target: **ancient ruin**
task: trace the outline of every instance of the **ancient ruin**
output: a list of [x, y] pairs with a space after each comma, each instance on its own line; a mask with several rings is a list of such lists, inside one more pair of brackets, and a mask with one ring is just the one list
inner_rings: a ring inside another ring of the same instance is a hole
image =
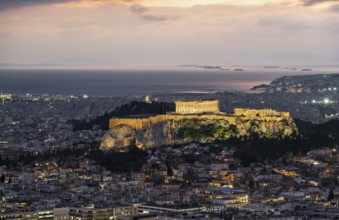
[[[171, 113], [147, 116], [120, 118], [111, 118], [109, 124], [110, 130], [104, 135], [101, 145], [101, 149], [108, 150], [117, 147], [123, 147], [134, 143], [141, 147], [151, 148], [163, 145], [186, 143], [193, 140], [186, 140], [179, 137], [178, 132], [183, 128], [189, 124], [198, 127], [208, 124], [213, 124], [227, 128], [232, 126], [235, 130], [236, 137], [245, 137], [255, 133], [264, 138], [280, 138], [299, 133], [293, 119], [288, 112], [281, 112], [271, 109], [252, 109], [238, 108], [232, 113], [219, 112], [219, 108], [218, 101], [194, 101], [192, 102], [176, 102], [176, 111]], [[211, 141], [217, 137], [211, 137], [208, 141]]]
[[275, 110], [271, 109], [255, 109], [237, 108], [234, 110], [234, 114], [229, 114], [219, 111], [219, 104], [218, 100], [208, 101], [185, 101], [187, 102], [177, 101], [176, 104], [176, 111], [172, 113], [164, 114], [153, 116], [146, 117], [120, 118], [114, 118], [110, 119], [110, 127], [111, 129], [119, 125], [125, 124], [137, 130], [143, 130], [148, 128], [156, 124], [170, 120], [177, 121], [188, 119], [192, 120], [195, 119], [224, 120], [228, 121], [233, 124], [236, 124], [237, 119], [241, 118], [244, 119], [259, 119], [263, 121], [278, 121], [286, 119], [290, 119], [290, 114], [287, 112], [279, 112]]

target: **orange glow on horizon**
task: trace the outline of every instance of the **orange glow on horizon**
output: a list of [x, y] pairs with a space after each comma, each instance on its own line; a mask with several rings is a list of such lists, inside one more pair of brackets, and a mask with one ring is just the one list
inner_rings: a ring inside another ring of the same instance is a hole
[[58, 3], [54, 5], [57, 7], [63, 7], [86, 8], [93, 8], [103, 6], [109, 4], [113, 4], [134, 5], [139, 4], [148, 7], [191, 7], [199, 5], [216, 5], [220, 4], [225, 5], [246, 6], [251, 5], [264, 5], [268, 6], [291, 5], [296, 5], [300, 0], [293, 0], [287, 3], [286, 1], [282, 0], [277, 0], [273, 2], [270, 0], [184, 0], [186, 1], [178, 0], [174, 0], [170, 1], [164, 0], [143, 0], [135, 1], [113, 0], [95, 0], [97, 1], [89, 0], [81, 0], [77, 1], [65, 3]]

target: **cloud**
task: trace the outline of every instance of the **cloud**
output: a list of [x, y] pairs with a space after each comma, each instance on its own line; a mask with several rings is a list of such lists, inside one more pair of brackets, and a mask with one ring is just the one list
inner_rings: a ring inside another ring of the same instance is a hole
[[[108, 4], [125, 4], [129, 5], [132, 4], [136, 4], [140, 2], [140, 0], [0, 0], [0, 11], [10, 10], [18, 8], [34, 6], [47, 5], [56, 4], [60, 6], [80, 7], [91, 6], [100, 6]], [[143, 6], [139, 5], [135, 5], [131, 10], [136, 13], [146, 9]]]
[[165, 21], [171, 19], [168, 16], [164, 15], [142, 15], [141, 18], [148, 21]]
[[331, 7], [331, 11], [339, 13], [339, 4], [337, 5], [335, 5]]
[[265, 26], [269, 26], [278, 27], [284, 30], [293, 31], [298, 31], [311, 28], [311, 26], [309, 22], [304, 20], [298, 19], [296, 19], [292, 17], [288, 17], [285, 15], [283, 16], [278, 16], [270, 17], [272, 16], [261, 18], [258, 20], [258, 24]]
[[[120, 0], [71, 0], [61, 4], [43, 5], [43, 8], [37, 7], [30, 7], [20, 12], [13, 10], [0, 14], [1, 25], [0, 34], [0, 60], [11, 62], [37, 62], [52, 57], [64, 57], [66, 52], [68, 57], [80, 57], [107, 58], [131, 65], [169, 65], [181, 63], [193, 63], [222, 64], [229, 60], [235, 60], [239, 63], [261, 64], [304, 63], [310, 62], [320, 64], [333, 62], [306, 54], [326, 55], [334, 48], [338, 51], [338, 22], [334, 13], [328, 10], [332, 6], [326, 7], [304, 7], [300, 4], [306, 0], [290, 0], [297, 2], [297, 5], [214, 5], [210, 4], [191, 7], [161, 7], [157, 5], [152, 5], [150, 0], [135, 0], [131, 2]], [[184, 0], [167, 0], [167, 2], [176, 2]], [[39, 0], [40, 3], [49, 0]], [[151, 0], [157, 2], [166, 0]], [[186, 3], [193, 0], [185, 0]], [[299, 52], [303, 54], [291, 54]], [[258, 2], [262, 0], [251, 0]]]
[[149, 8], [143, 6], [139, 4], [135, 5], [134, 5], [130, 7], [131, 11], [136, 14], [142, 14], [150, 9], [147, 9]]
[[303, 0], [303, 4], [306, 6], [311, 6], [313, 5], [322, 3], [327, 2], [339, 2], [339, 0]]
[[1, 0], [0, 7], [0, 11], [10, 10], [12, 9], [24, 7], [35, 6], [42, 5], [55, 4], [71, 2], [76, 1], [74, 0], [43, 0], [45, 1], [37, 0]]
[[159, 15], [152, 15], [144, 12], [147, 12], [151, 9], [149, 8], [139, 4], [135, 4], [130, 7], [130, 9], [132, 12], [132, 13], [136, 14], [142, 19], [148, 21], [156, 21], [158, 22], [170, 20], [174, 20], [180, 18], [177, 16]]

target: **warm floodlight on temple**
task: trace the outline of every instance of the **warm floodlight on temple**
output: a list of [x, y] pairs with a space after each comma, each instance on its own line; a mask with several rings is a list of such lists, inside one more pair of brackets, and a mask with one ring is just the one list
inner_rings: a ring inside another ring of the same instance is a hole
[[176, 113], [179, 114], [191, 114], [210, 113], [218, 113], [220, 112], [219, 107], [219, 101], [217, 100], [210, 100], [208, 101], [177, 101], [175, 102], [176, 108]]
[[[184, 127], [184, 124], [193, 124], [198, 127], [208, 124], [214, 125], [220, 128], [233, 129], [234, 136], [247, 136], [252, 132], [256, 132], [262, 136], [273, 137], [279, 138], [299, 133], [289, 112], [277, 111], [273, 109], [261, 109], [235, 108], [233, 113], [223, 112], [219, 110], [219, 100], [207, 100], [205, 101], [176, 101], [176, 110], [173, 112], [168, 112], [164, 114], [152, 115], [134, 115], [133, 117], [111, 118], [109, 122], [109, 126], [110, 130], [106, 133], [101, 143], [100, 148], [105, 150], [108, 149], [124, 147], [134, 143], [139, 148], [151, 148], [165, 144], [180, 143], [184, 143], [190, 139], [180, 138], [179, 131]], [[258, 126], [254, 126], [257, 122]], [[228, 138], [227, 134], [224, 138]]]

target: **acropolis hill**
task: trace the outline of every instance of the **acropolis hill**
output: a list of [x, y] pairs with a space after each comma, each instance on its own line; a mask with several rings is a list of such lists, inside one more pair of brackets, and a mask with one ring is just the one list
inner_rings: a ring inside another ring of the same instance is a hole
[[141, 130], [146, 129], [152, 126], [152, 125], [171, 120], [178, 121], [188, 119], [196, 119], [225, 120], [231, 122], [232, 124], [236, 124], [236, 122], [239, 118], [253, 120], [258, 119], [266, 121], [278, 121], [283, 120], [290, 119], [290, 114], [287, 112], [280, 112], [270, 109], [262, 109], [258, 110], [254, 109], [242, 109], [238, 108], [234, 110], [234, 114], [227, 114], [219, 111], [219, 102], [216, 100], [212, 101], [194, 101], [188, 102], [176, 101], [176, 109], [175, 113], [152, 116], [144, 118], [114, 118], [110, 120], [110, 128], [113, 128], [119, 125], [123, 124], [128, 125], [137, 130]]
[[[234, 136], [248, 136], [253, 133], [257, 133], [261, 137], [282, 137], [291, 135], [298, 132], [293, 120], [288, 112], [279, 112], [272, 109], [250, 109], [236, 108], [232, 114], [219, 111], [219, 100], [210, 100], [206, 101], [176, 101], [176, 112], [151, 116], [145, 116], [125, 118], [111, 118], [109, 124], [110, 130], [105, 134], [100, 148], [109, 149], [113, 147], [121, 147], [126, 146], [134, 142], [142, 147], [154, 147], [166, 144], [183, 143], [193, 141], [187, 133], [211, 124], [217, 128], [221, 128], [225, 129], [232, 128]], [[213, 133], [210, 138], [204, 138], [208, 141], [216, 138], [222, 139], [227, 138], [227, 136], [216, 137]], [[182, 131], [187, 129], [186, 136], [182, 135]]]

